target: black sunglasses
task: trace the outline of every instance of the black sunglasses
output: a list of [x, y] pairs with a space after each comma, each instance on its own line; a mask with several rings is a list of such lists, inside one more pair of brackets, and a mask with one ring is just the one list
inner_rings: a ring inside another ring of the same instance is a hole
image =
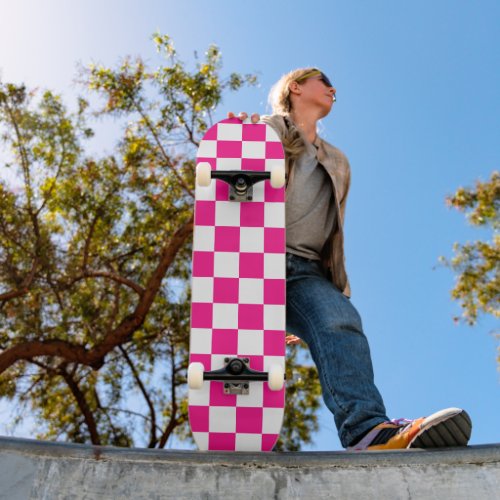
[[307, 73], [295, 81], [299, 82], [307, 79], [311, 77], [319, 75], [321, 80], [325, 85], [329, 87], [333, 87], [333, 85], [329, 79], [324, 73], [319, 70], [314, 70], [308, 73]]

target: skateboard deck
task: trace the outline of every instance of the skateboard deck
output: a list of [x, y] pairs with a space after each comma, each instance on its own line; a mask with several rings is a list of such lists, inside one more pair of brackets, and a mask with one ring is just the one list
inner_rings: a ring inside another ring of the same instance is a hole
[[[260, 180], [251, 186], [249, 198], [223, 180], [212, 176], [238, 171], [249, 172], [249, 177], [274, 170], [282, 171], [284, 185], [284, 154], [282, 145], [275, 131], [265, 123], [247, 124], [235, 118], [221, 121], [208, 130], [200, 144], [197, 156], [197, 176], [195, 196], [195, 216], [193, 242], [191, 316], [189, 371], [198, 365], [197, 382], [193, 383], [188, 370], [189, 395], [188, 400], [189, 421], [194, 439], [200, 450], [257, 451], [271, 451], [278, 439], [283, 419], [285, 399], [284, 377], [285, 357], [285, 306], [286, 258], [285, 239], [285, 187], [272, 187], [272, 180]], [[209, 168], [211, 179], [208, 186], [200, 186], [201, 166]], [[228, 362], [239, 364], [240, 376], [232, 378], [235, 372], [228, 373]], [[214, 370], [224, 374], [207, 379]], [[275, 387], [267, 379], [272, 371]], [[281, 387], [275, 383], [281, 376]], [[203, 369], [203, 382], [198, 379]]]

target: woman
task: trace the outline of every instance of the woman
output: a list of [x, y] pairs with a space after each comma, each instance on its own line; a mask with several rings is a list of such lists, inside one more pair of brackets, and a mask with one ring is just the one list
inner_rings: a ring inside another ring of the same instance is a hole
[[[287, 317], [288, 343], [298, 343], [302, 338], [307, 344], [318, 370], [325, 403], [334, 416], [341, 443], [346, 449], [367, 450], [466, 445], [470, 436], [472, 422], [464, 410], [453, 408], [440, 411], [426, 418], [389, 420], [380, 394], [375, 385], [369, 346], [363, 330], [360, 316], [350, 301], [350, 289], [344, 263], [343, 227], [346, 202], [350, 183], [350, 167], [345, 154], [317, 136], [317, 122], [329, 114], [336, 99], [336, 90], [326, 75], [317, 68], [301, 68], [284, 75], [273, 88], [270, 96], [274, 115], [261, 117], [278, 132], [285, 148], [287, 175], [286, 201], [287, 257]], [[261, 118], [255, 113], [250, 120], [255, 123]], [[240, 112], [239, 119], [246, 120], [248, 114]]]

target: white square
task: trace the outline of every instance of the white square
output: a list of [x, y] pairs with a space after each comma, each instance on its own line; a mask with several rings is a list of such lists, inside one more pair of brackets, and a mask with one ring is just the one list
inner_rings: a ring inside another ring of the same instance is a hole
[[286, 275], [286, 259], [285, 254], [264, 254], [264, 278], [269, 279], [284, 279]]
[[196, 444], [199, 450], [205, 451], [208, 450], [209, 437], [207, 432], [193, 432], [192, 434]]
[[264, 335], [263, 331], [255, 330], [240, 330], [238, 333], [238, 354], [242, 356], [245, 355], [264, 355]]
[[224, 354], [215, 354], [211, 356], [211, 364], [212, 370], [217, 370], [223, 368], [225, 365], [225, 358], [229, 356], [234, 356], [234, 354], [228, 353]]
[[213, 406], [209, 408], [209, 432], [236, 432], [236, 407], [215, 407]]
[[223, 304], [213, 303], [213, 320], [212, 324], [214, 329], [238, 329], [238, 304]]
[[247, 452], [255, 451], [259, 452], [262, 451], [262, 434], [236, 433], [236, 439], [235, 446], [236, 450], [243, 450]]
[[285, 369], [285, 360], [284, 356], [264, 356], [263, 365], [264, 372], [265, 371], [269, 371], [272, 366], [274, 365], [278, 365]]
[[284, 413], [283, 409], [277, 408], [263, 408], [263, 434], [279, 434], [281, 429]]
[[217, 141], [213, 140], [201, 140], [200, 144], [198, 149], [197, 158], [215, 158], [217, 150]]
[[193, 247], [195, 251], [213, 251], [215, 244], [215, 226], [202, 226], [194, 225]]
[[264, 330], [285, 330], [286, 320], [285, 309], [285, 305], [264, 305]]
[[225, 124], [219, 123], [217, 126], [217, 140], [228, 141], [242, 141], [242, 124]]
[[244, 278], [239, 278], [239, 304], [262, 304], [264, 301], [264, 285], [262, 279]]
[[215, 226], [240, 226], [240, 209], [241, 205], [237, 202], [223, 201], [218, 201], [216, 204], [216, 217]]
[[214, 277], [220, 277], [239, 278], [239, 253], [235, 252], [214, 252]]
[[205, 186], [200, 186], [196, 183], [195, 190], [195, 195], [197, 200], [204, 201], [215, 201], [216, 197], [216, 190], [215, 182], [212, 180], [209, 186], [203, 187]]
[[250, 382], [249, 387], [249, 395], [237, 395], [237, 407], [263, 407], [263, 390], [264, 384], [261, 382]]
[[204, 381], [202, 388], [197, 390], [189, 389], [188, 394], [188, 399], [189, 405], [196, 406], [209, 406], [210, 402], [210, 384], [208, 381]]
[[266, 141], [279, 142], [280, 142], [277, 132], [270, 126], [268, 125], [266, 128]]
[[277, 228], [284, 227], [285, 223], [285, 203], [276, 202], [274, 203], [266, 203], [264, 206], [264, 226]]
[[242, 158], [246, 158], [263, 159], [265, 158], [265, 142], [257, 141], [242, 141]]
[[256, 202], [264, 202], [265, 200], [265, 182], [269, 182], [267, 181], [262, 181], [264, 182], [259, 182], [253, 186], [253, 201]]
[[240, 232], [240, 252], [264, 252], [264, 228], [256, 227], [241, 227]]
[[192, 328], [190, 336], [190, 354], [211, 354], [212, 348], [212, 329], [202, 329]]
[[241, 170], [242, 168], [242, 162], [241, 158], [218, 158], [216, 161], [217, 170]]
[[192, 277], [191, 282], [191, 298], [192, 302], [199, 302], [206, 303], [213, 302], [213, 294], [214, 282], [213, 278], [209, 277]]
[[265, 166], [266, 170], [270, 171], [274, 168], [277, 167], [285, 167], [285, 160], [283, 159], [266, 159], [265, 162]]

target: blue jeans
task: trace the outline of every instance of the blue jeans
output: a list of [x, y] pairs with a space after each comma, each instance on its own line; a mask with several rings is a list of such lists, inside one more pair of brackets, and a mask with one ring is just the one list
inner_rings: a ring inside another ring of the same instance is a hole
[[368, 342], [363, 332], [360, 316], [348, 298], [341, 293], [327, 277], [320, 262], [306, 259], [287, 253], [287, 331], [299, 337], [307, 343], [317, 368], [325, 403], [333, 414], [342, 446], [347, 447], [354, 444], [369, 430], [380, 423], [388, 420], [382, 398], [374, 383], [373, 370]]

